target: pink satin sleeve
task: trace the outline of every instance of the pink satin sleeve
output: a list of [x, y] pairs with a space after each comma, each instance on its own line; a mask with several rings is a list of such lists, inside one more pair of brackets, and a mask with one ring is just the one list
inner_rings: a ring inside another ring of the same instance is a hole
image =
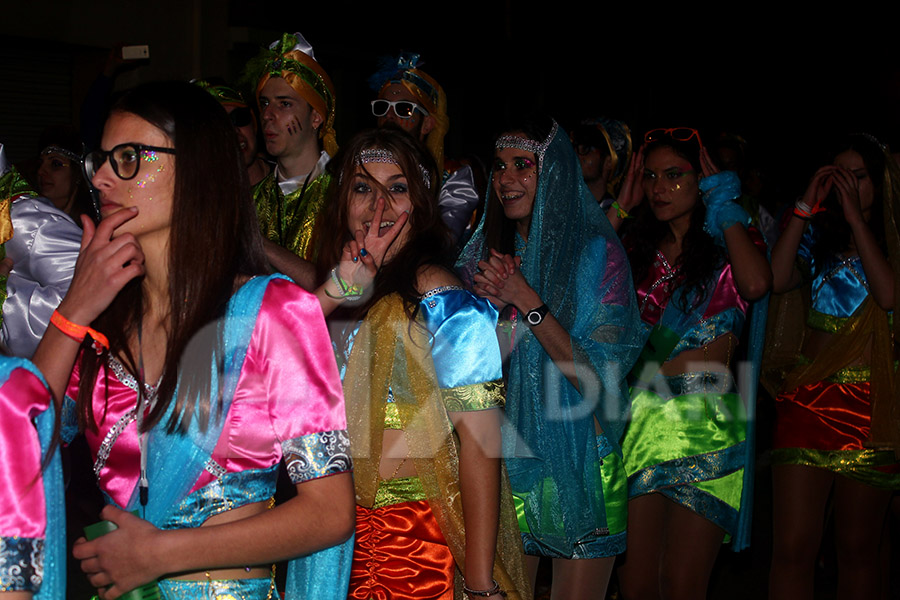
[[49, 406], [50, 393], [38, 377], [24, 368], [14, 369], [0, 391], [0, 466], [0, 537], [10, 537], [43, 538], [45, 534], [46, 512], [41, 473], [41, 452], [37, 432], [31, 420]]
[[[266, 290], [226, 424], [212, 458], [230, 472], [253, 468], [267, 468], [278, 462], [282, 455], [281, 442], [314, 433], [346, 429], [346, 416], [341, 384], [331, 343], [318, 300], [295, 284], [285, 280], [274, 280]], [[213, 476], [204, 472], [195, 486], [195, 490], [212, 481]]]
[[[92, 453], [92, 459], [96, 459], [98, 452], [105, 437], [110, 434], [111, 428], [129, 411], [136, 406], [137, 398], [135, 390], [122, 382], [107, 367], [101, 367], [92, 391], [92, 398], [94, 417], [98, 426], [97, 432], [87, 428], [83, 433]], [[128, 503], [138, 476], [139, 466], [139, 439], [137, 435], [135, 421], [131, 420], [115, 441], [115, 451], [111, 452], [97, 475], [99, 486], [120, 506], [124, 506]], [[66, 396], [73, 401], [77, 399], [80, 380], [81, 353], [78, 354], [66, 391]]]
[[[750, 303], [744, 299], [738, 291], [734, 278], [732, 265], [729, 261], [724, 267], [720, 273], [714, 294], [703, 316], [704, 319], [736, 306], [742, 313], [746, 314]], [[765, 257], [766, 254], [766, 244], [764, 238], [756, 228], [748, 226], [747, 231], [749, 236], [756, 246]], [[736, 336], [741, 332], [735, 332]]]

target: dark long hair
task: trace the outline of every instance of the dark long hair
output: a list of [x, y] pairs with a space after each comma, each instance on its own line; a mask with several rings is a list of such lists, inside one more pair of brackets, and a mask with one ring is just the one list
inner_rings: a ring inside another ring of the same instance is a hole
[[[855, 134], [847, 137], [837, 144], [831, 155], [832, 160], [845, 151], [851, 150], [860, 154], [873, 186], [873, 200], [868, 225], [880, 248], [886, 254], [883, 208], [885, 163], [885, 153], [878, 141], [869, 135]], [[849, 248], [851, 239], [851, 230], [846, 220], [835, 190], [833, 187], [823, 202], [824, 211], [817, 213], [812, 220], [814, 234], [813, 253], [816, 264], [822, 265], [834, 255], [845, 251]]]
[[[488, 183], [488, 199], [484, 226], [485, 238], [485, 253], [492, 249], [507, 254], [515, 254], [515, 222], [506, 218], [501, 201], [494, 192], [493, 183], [494, 171], [492, 167], [491, 178]], [[539, 143], [544, 141], [552, 131], [553, 121], [550, 117], [543, 116], [529, 119], [502, 129], [495, 139], [503, 135], [524, 134], [528, 139]], [[541, 183], [539, 176], [535, 194], [536, 202]], [[540, 169], [539, 157], [535, 155], [535, 161]]]
[[[79, 227], [81, 226], [80, 215], [85, 214], [92, 218], [95, 214], [92, 198], [80, 166], [80, 161], [70, 160], [69, 171], [74, 192], [74, 199], [68, 213]], [[84, 152], [84, 146], [80, 136], [76, 130], [69, 126], [50, 126], [41, 134], [39, 146], [41, 153], [49, 146], [58, 146], [73, 153], [77, 156], [81, 156]]]
[[400, 129], [387, 127], [360, 132], [354, 136], [328, 164], [334, 183], [321, 229], [332, 234], [323, 240], [318, 263], [320, 278], [338, 264], [344, 244], [351, 239], [348, 223], [348, 207], [354, 174], [358, 167], [365, 170], [365, 164], [356, 164], [361, 152], [367, 149], [382, 149], [392, 153], [407, 180], [412, 208], [407, 225], [408, 231], [407, 241], [391, 260], [382, 265], [375, 280], [373, 295], [359, 307], [352, 305], [334, 314], [355, 321], [363, 317], [370, 307], [387, 295], [397, 293], [402, 297], [411, 320], [415, 319], [420, 298], [416, 285], [418, 269], [426, 265], [436, 265], [450, 268], [452, 258], [450, 254], [452, 246], [449, 231], [443, 221], [437, 203], [440, 181], [433, 159], [425, 146]]
[[[210, 408], [209, 359], [214, 347], [221, 344], [221, 335], [199, 335], [224, 315], [226, 304], [234, 291], [237, 279], [267, 272], [268, 266], [235, 131], [223, 107], [201, 88], [180, 82], [146, 84], [129, 91], [119, 99], [110, 112], [134, 114], [164, 132], [176, 149], [174, 192], [168, 250], [169, 300], [166, 349], [162, 379], [158, 391], [158, 399], [143, 426], [147, 430], [161, 420], [179, 387], [174, 414], [168, 425], [169, 431], [188, 427], [193, 411], [192, 399], [200, 397], [201, 425]], [[143, 385], [139, 364], [129, 347], [129, 340], [138, 334], [146, 306], [140, 277], [128, 283], [92, 325], [109, 337], [111, 353], [122, 356], [127, 370]], [[107, 353], [98, 356], [86, 346], [80, 364], [79, 415], [82, 426], [97, 429], [91, 394], [100, 368], [106, 368]]]
[[[682, 310], [689, 311], [703, 302], [711, 291], [710, 284], [715, 285], [710, 279], [726, 260], [726, 254], [703, 229], [706, 212], [705, 206], [698, 195], [696, 207], [692, 213], [688, 230], [682, 242], [682, 251], [673, 268], [680, 270], [680, 285], [685, 287]], [[632, 269], [633, 280], [637, 286], [647, 277], [660, 243], [671, 233], [667, 223], [659, 221], [644, 203], [633, 226], [628, 231], [625, 243]], [[648, 144], [643, 154], [647, 157], [658, 148], [668, 148], [689, 162], [696, 173], [701, 173], [700, 147], [695, 140], [681, 141], [666, 137]]]

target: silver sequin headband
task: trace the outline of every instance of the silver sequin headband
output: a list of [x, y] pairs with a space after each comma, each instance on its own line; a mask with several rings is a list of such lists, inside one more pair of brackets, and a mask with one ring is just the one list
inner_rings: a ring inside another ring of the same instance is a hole
[[45, 156], [51, 154], [58, 154], [65, 157], [71, 161], [80, 163], [81, 157], [69, 150], [55, 145], [50, 145], [41, 150], [41, 156]]
[[[355, 164], [359, 166], [370, 163], [376, 163], [400, 165], [393, 153], [389, 150], [378, 148], [368, 148], [362, 150], [356, 159]], [[426, 189], [431, 189], [430, 172], [419, 163], [418, 167], [422, 175]]]
[[553, 120], [552, 128], [546, 139], [541, 142], [519, 136], [511, 135], [506, 135], [499, 137], [495, 143], [495, 150], [507, 148], [513, 148], [518, 149], [535, 154], [538, 159], [538, 173], [540, 173], [543, 166], [545, 153], [550, 144], [557, 134], [558, 128], [557, 122]]

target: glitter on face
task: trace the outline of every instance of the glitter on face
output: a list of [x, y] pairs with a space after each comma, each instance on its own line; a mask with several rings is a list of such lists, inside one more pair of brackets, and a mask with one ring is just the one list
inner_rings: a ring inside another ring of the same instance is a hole
[[[141, 179], [134, 184], [139, 188], [142, 189], [149, 183], [155, 182], [157, 173], [162, 173], [164, 169], [165, 165], [164, 164], [160, 164], [155, 173], [150, 173], [146, 175]], [[154, 158], [151, 160], [148, 159], [149, 163], [158, 159], [158, 155], [154, 153]]]
[[159, 160], [159, 155], [156, 151], [148, 150], [142, 150], [142, 159], [147, 162], [154, 162]]

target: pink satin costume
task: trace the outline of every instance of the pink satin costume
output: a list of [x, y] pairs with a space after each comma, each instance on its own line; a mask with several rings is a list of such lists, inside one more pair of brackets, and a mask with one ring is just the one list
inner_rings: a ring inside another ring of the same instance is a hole
[[[349, 449], [342, 389], [327, 331], [317, 299], [286, 279], [274, 279], [266, 289], [224, 428], [209, 463], [182, 504], [186, 507], [179, 522], [170, 521], [165, 528], [198, 526], [212, 515], [253, 502], [266, 500], [274, 487], [275, 466], [284, 457], [293, 484], [350, 470]], [[100, 373], [94, 386], [94, 412], [99, 431], [85, 431], [95, 462], [94, 467], [101, 489], [120, 506], [126, 506], [138, 479], [140, 455], [135, 413], [137, 383], [114, 358], [110, 360], [110, 368]], [[80, 380], [76, 367], [66, 392], [70, 423]], [[155, 388], [147, 385], [144, 398], [155, 396]], [[150, 481], [148, 493], [153, 494], [154, 481]], [[220, 495], [228, 501], [213, 502]]]
[[50, 399], [49, 392], [43, 382], [34, 374], [23, 368], [15, 368], [0, 389], [0, 457], [3, 467], [0, 471], [0, 591], [35, 591], [39, 588], [43, 571], [43, 544], [46, 526], [46, 508], [41, 475], [41, 450], [38, 436], [32, 421], [37, 415], [47, 409]]

